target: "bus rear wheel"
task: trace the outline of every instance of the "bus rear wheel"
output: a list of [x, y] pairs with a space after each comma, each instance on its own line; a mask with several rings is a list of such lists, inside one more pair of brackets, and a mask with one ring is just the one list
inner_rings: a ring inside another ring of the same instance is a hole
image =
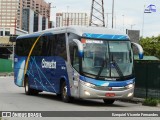
[[106, 105], [112, 105], [115, 101], [116, 100], [104, 99], [103, 100]]
[[67, 87], [66, 82], [63, 82], [61, 86], [61, 95], [62, 101], [67, 102], [67, 103], [71, 102], [71, 98], [72, 97], [68, 96], [67, 91]]
[[28, 95], [37, 95], [38, 93], [38, 91], [30, 88], [28, 80], [28, 77], [26, 77], [25, 80], [25, 94]]

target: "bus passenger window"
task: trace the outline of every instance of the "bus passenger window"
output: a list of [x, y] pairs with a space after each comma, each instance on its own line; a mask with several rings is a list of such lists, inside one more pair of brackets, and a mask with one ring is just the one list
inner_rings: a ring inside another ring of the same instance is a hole
[[36, 44], [31, 55], [32, 56], [41, 56], [42, 48], [43, 42], [41, 38]]
[[74, 48], [73, 54], [74, 52], [73, 57], [73, 66], [78, 72], [79, 70], [79, 60], [78, 53], [78, 49], [79, 48], [75, 47]]
[[67, 60], [66, 45], [66, 43], [65, 34], [58, 34], [57, 36], [57, 40], [56, 38], [57, 44], [55, 50], [55, 55], [58, 56], [62, 57], [64, 60]]

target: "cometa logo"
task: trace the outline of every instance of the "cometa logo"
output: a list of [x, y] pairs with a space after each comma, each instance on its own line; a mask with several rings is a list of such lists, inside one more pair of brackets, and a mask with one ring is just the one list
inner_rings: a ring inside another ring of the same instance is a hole
[[46, 61], [45, 59], [42, 59], [42, 68], [57, 69], [56, 68], [56, 62], [52, 61], [54, 60], [50, 61]]

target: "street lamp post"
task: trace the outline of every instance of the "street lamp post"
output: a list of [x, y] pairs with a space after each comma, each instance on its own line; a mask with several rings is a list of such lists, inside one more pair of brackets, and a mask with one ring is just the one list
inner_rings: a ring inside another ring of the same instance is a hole
[[115, 30], [116, 28], [116, 15], [114, 16], [115, 18]]
[[108, 15], [113, 13], [105, 13], [107, 16], [107, 22], [106, 26], [108, 29]]
[[135, 27], [135, 24], [131, 24], [131, 31], [133, 27], [134, 25]]
[[143, 11], [143, 15], [142, 28], [142, 36], [143, 38], [144, 28], [144, 14], [145, 4], [144, 7]]
[[114, 0], [112, 2], [112, 28], [113, 30], [114, 18]]
[[122, 15], [123, 17], [123, 33], [124, 31], [124, 15]]

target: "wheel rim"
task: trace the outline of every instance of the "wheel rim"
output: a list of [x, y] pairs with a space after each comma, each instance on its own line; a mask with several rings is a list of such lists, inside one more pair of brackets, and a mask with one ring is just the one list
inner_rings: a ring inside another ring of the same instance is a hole
[[64, 86], [63, 91], [63, 96], [65, 100], [67, 96], [67, 86]]

